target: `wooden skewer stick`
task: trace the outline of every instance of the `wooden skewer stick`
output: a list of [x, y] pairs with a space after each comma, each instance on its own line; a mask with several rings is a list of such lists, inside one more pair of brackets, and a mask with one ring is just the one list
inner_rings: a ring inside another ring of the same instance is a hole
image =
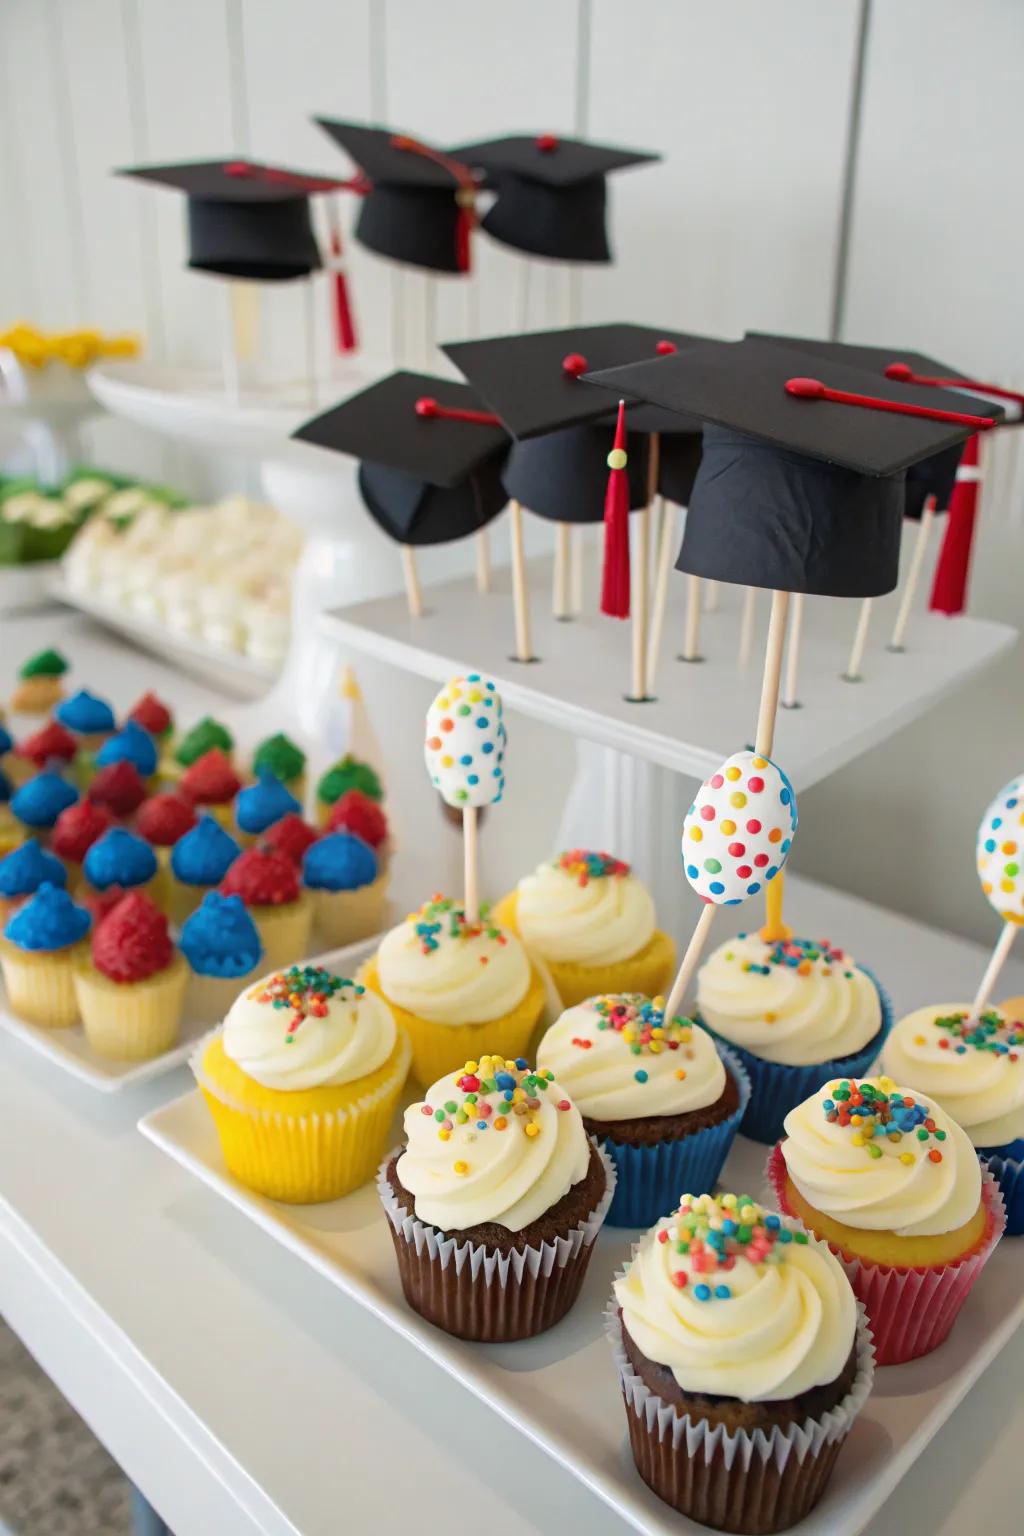
[[699, 651], [700, 617], [701, 605], [701, 581], [699, 577], [687, 575], [687, 596], [685, 629], [683, 649], [679, 659], [688, 662], [698, 662], [702, 660]]
[[786, 658], [785, 682], [781, 703], [784, 708], [795, 709], [801, 707], [798, 696], [799, 656], [804, 612], [805, 594], [796, 592], [792, 597], [791, 620]]
[[522, 510], [519, 502], [513, 498], [510, 503], [513, 591], [517, 659], [522, 662], [532, 661], [528, 597], [526, 581]]
[[757, 607], [757, 588], [748, 585], [745, 590], [741, 621], [738, 654], [738, 665], [742, 670], [748, 665], [752, 649]]
[[569, 584], [570, 546], [570, 525], [565, 523], [555, 523], [555, 545], [553, 575], [553, 615], [556, 620], [563, 621], [572, 617]]
[[704, 606], [707, 613], [713, 613], [718, 611], [720, 594], [720, 582], [710, 579], [705, 582], [705, 602]]
[[573, 526], [571, 530], [570, 599], [572, 613], [576, 618], [582, 613], [584, 604], [584, 560], [583, 527]]
[[489, 594], [491, 587], [491, 573], [489, 536], [486, 528], [481, 528], [478, 532], [476, 540], [476, 575], [478, 591], [482, 594]]
[[420, 618], [423, 613], [423, 600], [414, 551], [411, 546], [401, 545], [403, 571], [408, 607], [411, 618]]
[[230, 402], [237, 405], [241, 398], [241, 372], [238, 350], [235, 303], [233, 295], [234, 283], [226, 282], [224, 293], [222, 344], [222, 372], [226, 394]]
[[464, 909], [467, 923], [474, 924], [479, 920], [478, 858], [477, 847], [478, 815], [476, 807], [464, 806], [462, 812], [463, 826], [464, 880]]
[[988, 1005], [998, 977], [1014, 943], [1018, 925], [1006, 921], [989, 961], [977, 991], [971, 1010], [971, 1017], [977, 1020]]
[[862, 681], [861, 668], [866, 647], [871, 616], [874, 600], [870, 597], [863, 599], [846, 671], [842, 676], [843, 680], [851, 683]]
[[313, 276], [311, 273], [303, 285], [304, 294], [305, 387], [308, 407], [314, 408], [317, 400], [316, 360], [315, 293]]
[[660, 437], [658, 433], [651, 433], [648, 447], [647, 503], [639, 514], [636, 553], [632, 568], [632, 698], [638, 702], [648, 698], [647, 656], [651, 526], [652, 508], [657, 492], [660, 450]]
[[673, 552], [675, 545], [675, 527], [676, 521], [674, 507], [660, 497], [655, 582], [649, 634], [647, 668], [649, 688], [653, 693], [661, 649]]
[[924, 503], [905, 584], [888, 649], [893, 652], [901, 652], [905, 649], [904, 640], [922, 570], [936, 510], [936, 497], [928, 496]]
[[707, 902], [704, 907], [692, 934], [665, 1006], [664, 1019], [670, 1020], [680, 1015], [687, 990], [699, 963], [717, 908], [713, 903]]

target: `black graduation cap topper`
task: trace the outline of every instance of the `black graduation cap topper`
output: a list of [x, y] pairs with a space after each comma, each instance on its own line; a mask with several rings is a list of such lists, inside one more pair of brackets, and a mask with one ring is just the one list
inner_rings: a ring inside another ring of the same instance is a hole
[[950, 395], [938, 409], [934, 392], [871, 377], [820, 356], [812, 368], [790, 350], [749, 339], [610, 370], [588, 380], [626, 397], [702, 415], [705, 422], [702, 459], [692, 492], [678, 568], [701, 577], [780, 590], [852, 597], [878, 596], [896, 586], [905, 471], [913, 463], [961, 442], [988, 419], [971, 414], [972, 401]]
[[399, 371], [302, 425], [292, 436], [314, 446], [360, 459], [359, 482], [364, 504], [382, 529], [397, 542], [409, 545], [439, 544], [464, 537], [487, 525], [507, 504], [500, 475], [509, 437], [468, 386], [429, 375]]
[[126, 168], [115, 173], [184, 192], [187, 200], [189, 268], [224, 276], [259, 281], [280, 281], [307, 276], [322, 265], [311, 219], [309, 200], [313, 195], [344, 190], [348, 183], [242, 159], [234, 159]]
[[348, 153], [360, 172], [355, 189], [364, 196], [354, 233], [359, 243], [385, 257], [428, 270], [449, 273], [467, 273], [471, 267], [471, 234], [475, 224], [476, 180], [471, 169], [461, 161], [421, 139], [383, 127], [318, 117], [314, 120]]
[[[930, 388], [940, 384], [954, 388], [959, 371], [918, 352], [900, 347], [887, 347], [794, 337], [758, 332], [746, 332], [749, 338], [790, 348], [808, 355], [863, 369], [876, 377], [909, 383], [928, 382]], [[907, 470], [904, 516], [919, 521], [927, 498], [934, 495], [937, 512], [948, 509], [964, 444], [958, 443], [912, 465]], [[970, 407], [980, 414], [998, 418], [1001, 409], [977, 402]]]
[[485, 174], [486, 184], [497, 190], [496, 200], [482, 221], [482, 228], [498, 241], [525, 252], [549, 258], [580, 262], [609, 262], [611, 258], [606, 226], [607, 174], [660, 159], [658, 154], [604, 146], [548, 133], [507, 137], [458, 147], [451, 153]]

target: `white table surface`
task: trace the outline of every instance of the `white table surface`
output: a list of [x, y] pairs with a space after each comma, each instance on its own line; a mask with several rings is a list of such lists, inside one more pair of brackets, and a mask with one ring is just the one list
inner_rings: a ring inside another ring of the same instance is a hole
[[[197, 1184], [137, 1134], [136, 1118], [190, 1085], [183, 1069], [112, 1102], [58, 1073], [12, 1040], [0, 1040], [0, 1311], [179, 1536], [232, 1536], [255, 1533], [333, 1536], [339, 1529], [441, 1532], [468, 1517], [494, 1533], [561, 1531], [566, 1525], [599, 1536], [622, 1528], [602, 1504], [442, 1373]], [[919, 1531], [960, 1536], [966, 1522], [995, 1535], [1013, 1529], [1024, 1480], [1019, 1458], [1007, 1453], [1024, 1431], [1019, 1385], [1024, 1366], [1024, 1336], [1018, 1335], [886, 1505], [872, 1528], [873, 1536]], [[978, 947], [793, 879], [787, 908], [802, 926], [829, 935], [871, 964], [893, 992], [897, 1011], [930, 997], [942, 1001], [968, 991], [984, 958]], [[95, 658], [104, 645], [60, 624], [48, 624], [48, 638], [84, 644]], [[161, 685], [150, 660], [139, 658], [139, 684]], [[1006, 989], [1024, 992], [1024, 964], [1011, 966]], [[19, 628], [17, 655], [31, 649], [39, 631]]]

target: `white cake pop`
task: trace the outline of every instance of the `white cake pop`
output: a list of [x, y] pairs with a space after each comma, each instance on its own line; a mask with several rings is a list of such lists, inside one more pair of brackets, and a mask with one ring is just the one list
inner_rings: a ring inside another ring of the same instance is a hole
[[989, 902], [1005, 921], [1024, 926], [1024, 774], [1009, 782], [993, 800], [981, 821], [977, 841], [977, 868], [983, 891]]
[[434, 700], [426, 716], [425, 762], [432, 781], [446, 803], [457, 808], [480, 808], [500, 801], [504, 788], [504, 761], [507, 739], [504, 725], [502, 700], [494, 682], [476, 671], [451, 679]]
[[702, 785], [683, 823], [682, 856], [687, 880], [704, 901], [717, 905], [735, 905], [758, 893], [783, 868], [798, 821], [796, 799], [789, 779], [775, 763], [746, 749], [733, 755]]

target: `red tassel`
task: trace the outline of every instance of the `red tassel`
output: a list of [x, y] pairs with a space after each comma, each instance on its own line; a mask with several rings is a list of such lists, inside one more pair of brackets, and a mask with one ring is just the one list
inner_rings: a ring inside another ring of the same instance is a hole
[[601, 602], [601, 612], [609, 617], [625, 619], [630, 617], [630, 593], [629, 492], [626, 449], [625, 404], [620, 400], [614, 443], [608, 457], [609, 475], [606, 492], [604, 516], [604, 557]]
[[340, 231], [334, 229], [331, 233], [331, 255], [336, 265], [333, 274], [333, 289], [336, 350], [340, 353], [349, 353], [357, 350], [357, 340], [353, 311], [349, 295], [346, 273], [340, 264], [342, 253]]
[[979, 436], [975, 434], [967, 440], [950, 500], [946, 530], [936, 567], [929, 606], [931, 610], [953, 615], [963, 612], [966, 605], [975, 526], [979, 501], [981, 478]]

